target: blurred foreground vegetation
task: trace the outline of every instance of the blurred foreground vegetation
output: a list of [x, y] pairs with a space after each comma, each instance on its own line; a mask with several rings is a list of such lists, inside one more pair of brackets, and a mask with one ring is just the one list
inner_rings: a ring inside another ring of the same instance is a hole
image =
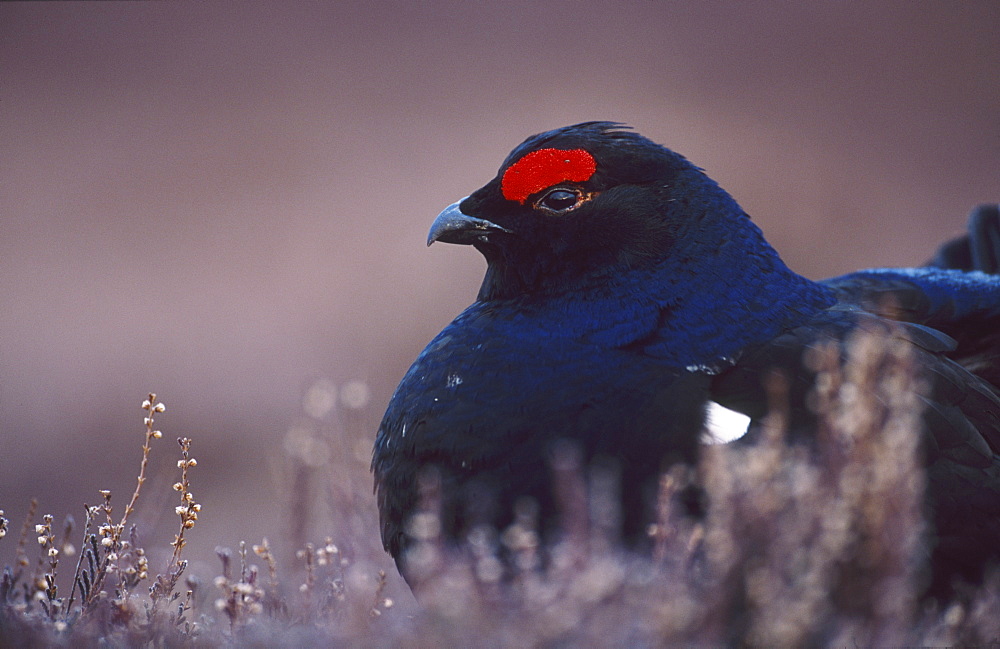
[[[128, 505], [118, 513], [108, 493], [100, 505], [88, 507], [82, 531], [32, 510], [19, 528], [0, 514], [0, 544], [13, 544], [15, 560], [0, 576], [0, 647], [83, 646], [119, 647], [314, 646], [500, 647], [815, 646], [1000, 646], [1000, 577], [977, 588], [959, 588], [956, 599], [945, 603], [921, 598], [927, 575], [917, 392], [921, 389], [902, 344], [889, 338], [862, 333], [842, 364], [836, 347], [813, 350], [820, 375], [814, 400], [822, 422], [813, 445], [791, 444], [785, 439], [780, 380], [775, 382], [773, 409], [752, 443], [706, 445], [699, 467], [673, 470], [662, 477], [658, 523], [651, 527], [652, 557], [625, 554], [616, 545], [615, 479], [597, 467], [578, 466], [570, 453], [557, 468], [566, 509], [564, 538], [557, 547], [540, 548], [529, 504], [507, 531], [478, 530], [461, 549], [445, 546], [438, 536], [433, 501], [414, 519], [417, 608], [395, 605], [409, 594], [392, 592], [384, 575], [357, 558], [378, 544], [374, 523], [343, 526], [319, 544], [304, 543], [295, 520], [313, 516], [305, 495], [290, 503], [289, 538], [217, 549], [218, 573], [210, 578], [189, 574], [183, 548], [194, 539], [201, 508], [192, 494], [198, 472], [191, 439], [181, 438], [174, 512], [178, 521], [168, 566], [155, 575], [129, 516], [143, 504], [145, 466], [160, 434], [156, 420], [165, 409], [152, 394], [143, 404], [146, 433], [137, 488]], [[371, 498], [371, 479], [355, 467], [333, 472], [328, 496], [332, 507], [348, 513]], [[690, 483], [701, 486], [709, 504], [704, 520], [694, 521], [677, 515], [676, 498]], [[274, 557], [278, 545], [298, 547], [296, 565], [285, 566]]]

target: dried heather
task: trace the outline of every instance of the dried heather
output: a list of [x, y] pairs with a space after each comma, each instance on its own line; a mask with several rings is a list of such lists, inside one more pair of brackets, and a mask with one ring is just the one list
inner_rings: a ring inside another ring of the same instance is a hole
[[[360, 389], [316, 383], [304, 404], [311, 423], [287, 441], [291, 469], [286, 475], [330, 487], [290, 493], [288, 538], [216, 550], [221, 565], [212, 590], [188, 572], [182, 553], [201, 511], [190, 489], [190, 439], [180, 438], [178, 526], [168, 566], [143, 596], [137, 586], [150, 577], [148, 562], [130, 518], [142, 486], [159, 403], [152, 394], [144, 404], [146, 435], [137, 489], [122, 517], [113, 517], [110, 492], [87, 513], [79, 552], [48, 515], [35, 523], [36, 504], [22, 528], [14, 564], [0, 575], [0, 646], [214, 647], [321, 646], [659, 647], [664, 646], [807, 646], [1000, 645], [1000, 573], [966, 599], [939, 610], [925, 608], [919, 597], [927, 539], [922, 513], [924, 484], [920, 456], [919, 381], [906, 348], [890, 331], [859, 331], [848, 344], [820, 344], [806, 360], [818, 376], [813, 400], [820, 427], [811, 443], [803, 443], [787, 428], [782, 377], [770, 381], [771, 415], [746, 440], [706, 446], [695, 469], [675, 468], [662, 477], [656, 523], [650, 527], [652, 556], [631, 556], [618, 546], [617, 475], [611, 466], [583, 466], [572, 447], [558, 451], [553, 466], [565, 535], [548, 553], [539, 545], [537, 506], [519, 502], [514, 523], [507, 530], [475, 529], [461, 549], [444, 545], [437, 516], [441, 485], [432, 471], [421, 477], [421, 506], [409, 530], [418, 540], [407, 561], [414, 567], [416, 600], [377, 566], [380, 555], [365, 454], [355, 451], [369, 442]], [[691, 488], [702, 489], [708, 509], [700, 520], [685, 517], [682, 502]], [[76, 564], [68, 599], [59, 592], [60, 561], [72, 556]], [[515, 574], [507, 579], [500, 556], [514, 558]], [[0, 510], [0, 542], [10, 525]], [[34, 574], [30, 572], [32, 545], [37, 549]], [[303, 455], [301, 444], [325, 452]], [[343, 417], [330, 416], [340, 402]], [[323, 542], [305, 540], [317, 531]]]

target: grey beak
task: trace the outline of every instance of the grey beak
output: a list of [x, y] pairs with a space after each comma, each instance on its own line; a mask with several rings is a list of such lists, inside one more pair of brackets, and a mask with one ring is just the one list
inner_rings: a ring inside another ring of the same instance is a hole
[[463, 198], [444, 209], [435, 219], [430, 229], [427, 240], [428, 246], [437, 241], [448, 243], [469, 245], [481, 241], [485, 241], [490, 233], [511, 231], [484, 219], [477, 218], [464, 214], [459, 208], [460, 203], [466, 199]]

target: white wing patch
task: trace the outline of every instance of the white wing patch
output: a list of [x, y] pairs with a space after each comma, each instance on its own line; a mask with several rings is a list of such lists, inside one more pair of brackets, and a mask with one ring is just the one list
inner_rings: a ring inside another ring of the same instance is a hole
[[705, 428], [702, 435], [702, 442], [709, 444], [720, 444], [734, 441], [746, 434], [751, 419], [743, 414], [727, 408], [715, 402], [711, 401], [707, 404]]

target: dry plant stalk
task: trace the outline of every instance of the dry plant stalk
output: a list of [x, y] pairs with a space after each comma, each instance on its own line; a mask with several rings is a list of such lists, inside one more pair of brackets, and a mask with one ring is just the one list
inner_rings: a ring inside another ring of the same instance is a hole
[[178, 596], [172, 593], [187, 566], [187, 561], [181, 558], [182, 552], [187, 542], [185, 538], [186, 531], [193, 528], [196, 524], [201, 507], [195, 500], [190, 488], [189, 470], [197, 465], [197, 460], [190, 456], [191, 439], [184, 437], [178, 439], [182, 457], [176, 464], [181, 470], [181, 479], [173, 485], [173, 489], [180, 493], [181, 504], [174, 509], [180, 520], [178, 532], [171, 543], [173, 550], [166, 573], [158, 575], [155, 584], [149, 589], [154, 611], [163, 599], [172, 601]]

